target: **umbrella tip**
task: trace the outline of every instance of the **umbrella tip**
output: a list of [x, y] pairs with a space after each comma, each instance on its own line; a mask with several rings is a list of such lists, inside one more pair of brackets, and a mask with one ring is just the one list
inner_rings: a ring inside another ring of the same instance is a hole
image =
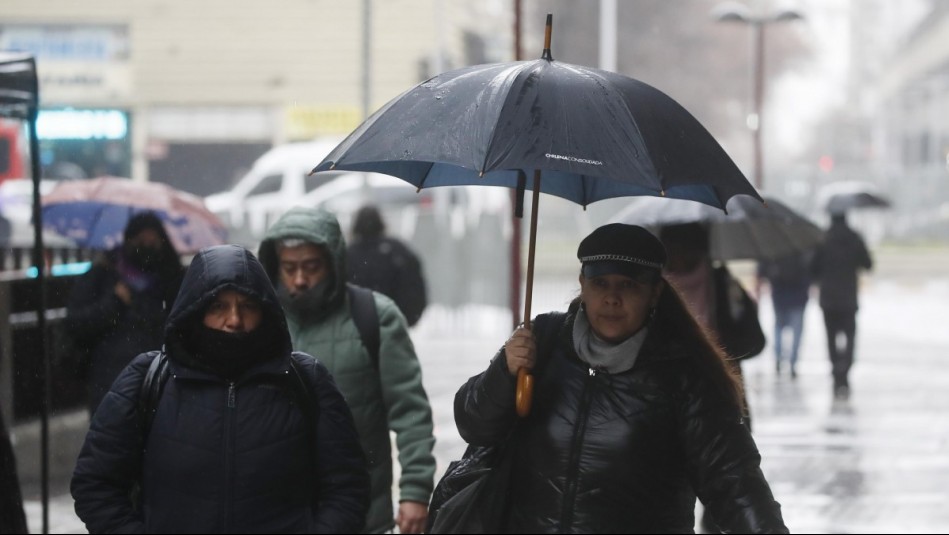
[[545, 31], [545, 35], [544, 48], [542, 54], [542, 59], [549, 61], [553, 60], [551, 53], [552, 22], [552, 13], [548, 13], [546, 18]]
[[422, 186], [418, 186], [416, 190], [417, 195], [419, 192], [420, 194], [420, 192], [422, 188]]
[[660, 192], [660, 196], [662, 197], [666, 197], [666, 193], [664, 189], [661, 189]]
[[479, 172], [479, 178], [483, 178], [484, 174], [484, 171], [482, 170], [480, 171]]

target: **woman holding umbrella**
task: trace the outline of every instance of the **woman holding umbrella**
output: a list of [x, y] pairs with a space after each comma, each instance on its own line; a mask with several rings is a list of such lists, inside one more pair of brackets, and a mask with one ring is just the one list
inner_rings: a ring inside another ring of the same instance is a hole
[[[565, 312], [537, 316], [533, 330], [518, 327], [484, 372], [470, 379], [455, 396], [455, 417], [460, 434], [471, 445], [507, 444], [513, 458], [509, 506], [502, 531], [547, 533], [566, 532], [617, 533], [693, 531], [696, 495], [703, 501], [719, 526], [728, 531], [786, 533], [779, 507], [760, 469], [760, 456], [748, 429], [742, 422], [741, 390], [732, 371], [661, 273], [667, 257], [661, 242], [642, 227], [610, 223], [584, 238], [578, 249], [580, 294]], [[519, 368], [531, 369], [536, 378], [533, 409], [528, 417], [518, 420], [515, 414], [514, 380]]]
[[123, 243], [102, 255], [72, 289], [67, 306], [67, 314], [64, 324], [73, 346], [65, 350], [70, 353], [89, 352], [87, 392], [89, 413], [93, 413], [117, 376], [137, 354], [160, 347], [164, 323], [181, 284], [183, 269], [179, 258], [160, 219], [150, 211], [134, 215], [125, 227]]

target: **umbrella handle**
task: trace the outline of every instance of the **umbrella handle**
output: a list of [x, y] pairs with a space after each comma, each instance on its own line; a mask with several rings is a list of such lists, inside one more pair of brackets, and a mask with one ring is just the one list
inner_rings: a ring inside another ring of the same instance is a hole
[[519, 368], [517, 375], [516, 404], [517, 414], [522, 418], [528, 416], [530, 412], [533, 393], [534, 377], [530, 374], [526, 368]]
[[[539, 169], [534, 171], [531, 222], [528, 257], [524, 319], [526, 328], [532, 331], [531, 317], [532, 295], [537, 229], [538, 220], [539, 198], [541, 186], [541, 173]], [[522, 418], [528, 416], [530, 412], [533, 393], [534, 378], [526, 368], [520, 368], [517, 375], [516, 404], [517, 414]]]

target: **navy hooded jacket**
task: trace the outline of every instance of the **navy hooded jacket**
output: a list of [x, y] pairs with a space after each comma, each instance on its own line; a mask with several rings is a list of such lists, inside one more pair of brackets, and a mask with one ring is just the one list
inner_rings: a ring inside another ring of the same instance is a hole
[[[326, 368], [307, 354], [292, 353], [286, 322], [268, 278], [254, 255], [239, 246], [220, 246], [202, 250], [191, 263], [165, 328], [165, 346], [171, 373], [158, 404], [149, 432], [144, 436], [143, 419], [137, 407], [144, 377], [155, 352], [139, 355], [117, 379], [94, 416], [76, 466], [71, 488], [77, 513], [91, 532], [226, 533], [304, 533], [357, 532], [362, 528], [368, 506], [369, 484], [366, 464], [349, 409]], [[264, 314], [260, 328], [273, 348], [231, 380], [209, 371], [189, 347], [187, 332], [200, 321], [207, 306], [218, 293], [229, 288], [260, 300]], [[297, 361], [309, 394], [310, 411], [303, 411], [288, 381], [296, 380], [289, 359]], [[130, 497], [131, 488], [140, 479], [142, 487], [140, 507]]]

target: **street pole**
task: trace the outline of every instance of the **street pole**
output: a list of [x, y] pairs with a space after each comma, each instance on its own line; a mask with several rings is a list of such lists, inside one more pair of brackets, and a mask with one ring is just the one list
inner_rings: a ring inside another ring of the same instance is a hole
[[763, 62], [764, 56], [764, 39], [765, 29], [762, 23], [752, 24], [754, 44], [753, 61], [752, 67], [754, 79], [753, 98], [753, 120], [751, 125], [753, 136], [753, 184], [757, 190], [761, 191], [764, 183], [762, 137], [763, 118], [762, 120], [764, 89], [764, 79], [765, 75]]
[[362, 68], [361, 78], [362, 86], [362, 107], [363, 119], [367, 119], [370, 113], [371, 99], [371, 36], [372, 0], [363, 0], [362, 5], [362, 24], [363, 28], [362, 35], [362, 60], [361, 64]]
[[783, 10], [767, 15], [755, 15], [745, 5], [734, 2], [725, 2], [712, 10], [711, 14], [718, 22], [739, 22], [749, 25], [752, 31], [752, 77], [753, 81], [752, 98], [752, 113], [748, 118], [748, 126], [752, 132], [753, 172], [752, 183], [760, 191], [764, 186], [764, 172], [762, 139], [765, 74], [765, 26], [771, 23], [784, 22], [803, 19], [802, 15], [792, 10]]
[[617, 0], [600, 0], [600, 19], [599, 23], [600, 29], [599, 33], [600, 37], [599, 44], [599, 67], [604, 70], [616, 72], [617, 68]]

